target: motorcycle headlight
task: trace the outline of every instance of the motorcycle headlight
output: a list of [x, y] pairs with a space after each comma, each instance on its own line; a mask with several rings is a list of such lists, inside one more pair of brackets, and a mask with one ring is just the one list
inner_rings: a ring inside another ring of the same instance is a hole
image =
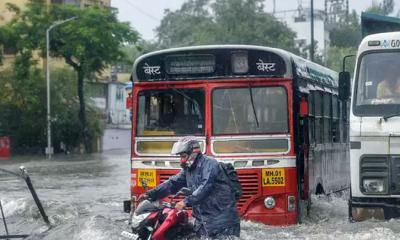
[[138, 227], [140, 223], [146, 219], [151, 213], [152, 212], [147, 212], [149, 213], [144, 213], [139, 215], [135, 215], [135, 214], [132, 216], [131, 227], [134, 228]]
[[379, 193], [381, 194], [386, 192], [386, 190], [385, 183], [383, 179], [364, 179], [363, 182], [363, 186], [365, 193], [373, 194], [374, 193]]

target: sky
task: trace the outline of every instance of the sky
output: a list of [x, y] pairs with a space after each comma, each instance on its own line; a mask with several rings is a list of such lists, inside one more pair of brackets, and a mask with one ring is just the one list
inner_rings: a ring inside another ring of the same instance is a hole
[[[154, 30], [159, 24], [164, 15], [164, 9], [178, 10], [185, 0], [112, 0], [111, 5], [119, 10], [118, 17], [120, 21], [130, 22], [131, 26], [139, 32], [144, 39], [149, 40], [153, 40], [155, 36]], [[275, 11], [288, 10], [296, 9], [300, 3], [306, 9], [310, 4], [310, 0], [275, 0], [276, 6]], [[349, 8], [354, 9], [359, 13], [369, 7], [374, 2], [378, 3], [383, 0], [349, 0]], [[324, 0], [314, 0], [314, 9], [324, 9]], [[270, 12], [272, 12], [274, 0], [266, 0], [264, 1], [267, 11], [271, 8]], [[395, 4], [395, 12], [396, 14], [400, 6], [400, 0], [394, 0]]]

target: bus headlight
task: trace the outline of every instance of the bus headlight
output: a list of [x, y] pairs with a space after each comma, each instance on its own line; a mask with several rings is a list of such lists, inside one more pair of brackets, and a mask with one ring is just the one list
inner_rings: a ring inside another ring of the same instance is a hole
[[270, 196], [270, 197], [265, 198], [264, 200], [264, 204], [267, 209], [271, 209], [275, 207], [276, 203], [276, 202], [274, 198]]
[[365, 193], [383, 193], [386, 191], [384, 181], [383, 179], [364, 179], [363, 182], [363, 186]]

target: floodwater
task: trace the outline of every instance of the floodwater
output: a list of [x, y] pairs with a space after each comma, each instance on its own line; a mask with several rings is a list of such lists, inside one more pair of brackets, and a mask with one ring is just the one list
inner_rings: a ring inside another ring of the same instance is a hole
[[[6, 217], [9, 234], [31, 234], [27, 239], [66, 240], [95, 240], [124, 239], [120, 234], [123, 230], [128, 230], [126, 222], [128, 214], [122, 212], [122, 201], [129, 199], [129, 151], [118, 150], [87, 156], [57, 155], [52, 160], [36, 157], [25, 157], [0, 162], [0, 167], [17, 173], [19, 166], [24, 165], [28, 171], [36, 190], [50, 220], [51, 224], [50, 229], [44, 222], [23, 180], [0, 172], [0, 197]], [[242, 223], [241, 239], [245, 240], [262, 239], [360, 239], [364, 240], [373, 239], [400, 239], [400, 220], [379, 221], [373, 220], [355, 223], [349, 223], [347, 217], [347, 194], [341, 196], [313, 196], [313, 203], [310, 215], [303, 224], [286, 227], [275, 227], [244, 221]], [[4, 235], [5, 231], [2, 221], [0, 221], [0, 235]]]

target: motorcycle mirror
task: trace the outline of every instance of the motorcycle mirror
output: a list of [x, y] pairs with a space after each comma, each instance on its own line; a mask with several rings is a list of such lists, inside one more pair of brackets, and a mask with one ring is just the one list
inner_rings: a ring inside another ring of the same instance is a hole
[[147, 183], [144, 179], [141, 179], [141, 182], [142, 186], [147, 193], [148, 188]]

